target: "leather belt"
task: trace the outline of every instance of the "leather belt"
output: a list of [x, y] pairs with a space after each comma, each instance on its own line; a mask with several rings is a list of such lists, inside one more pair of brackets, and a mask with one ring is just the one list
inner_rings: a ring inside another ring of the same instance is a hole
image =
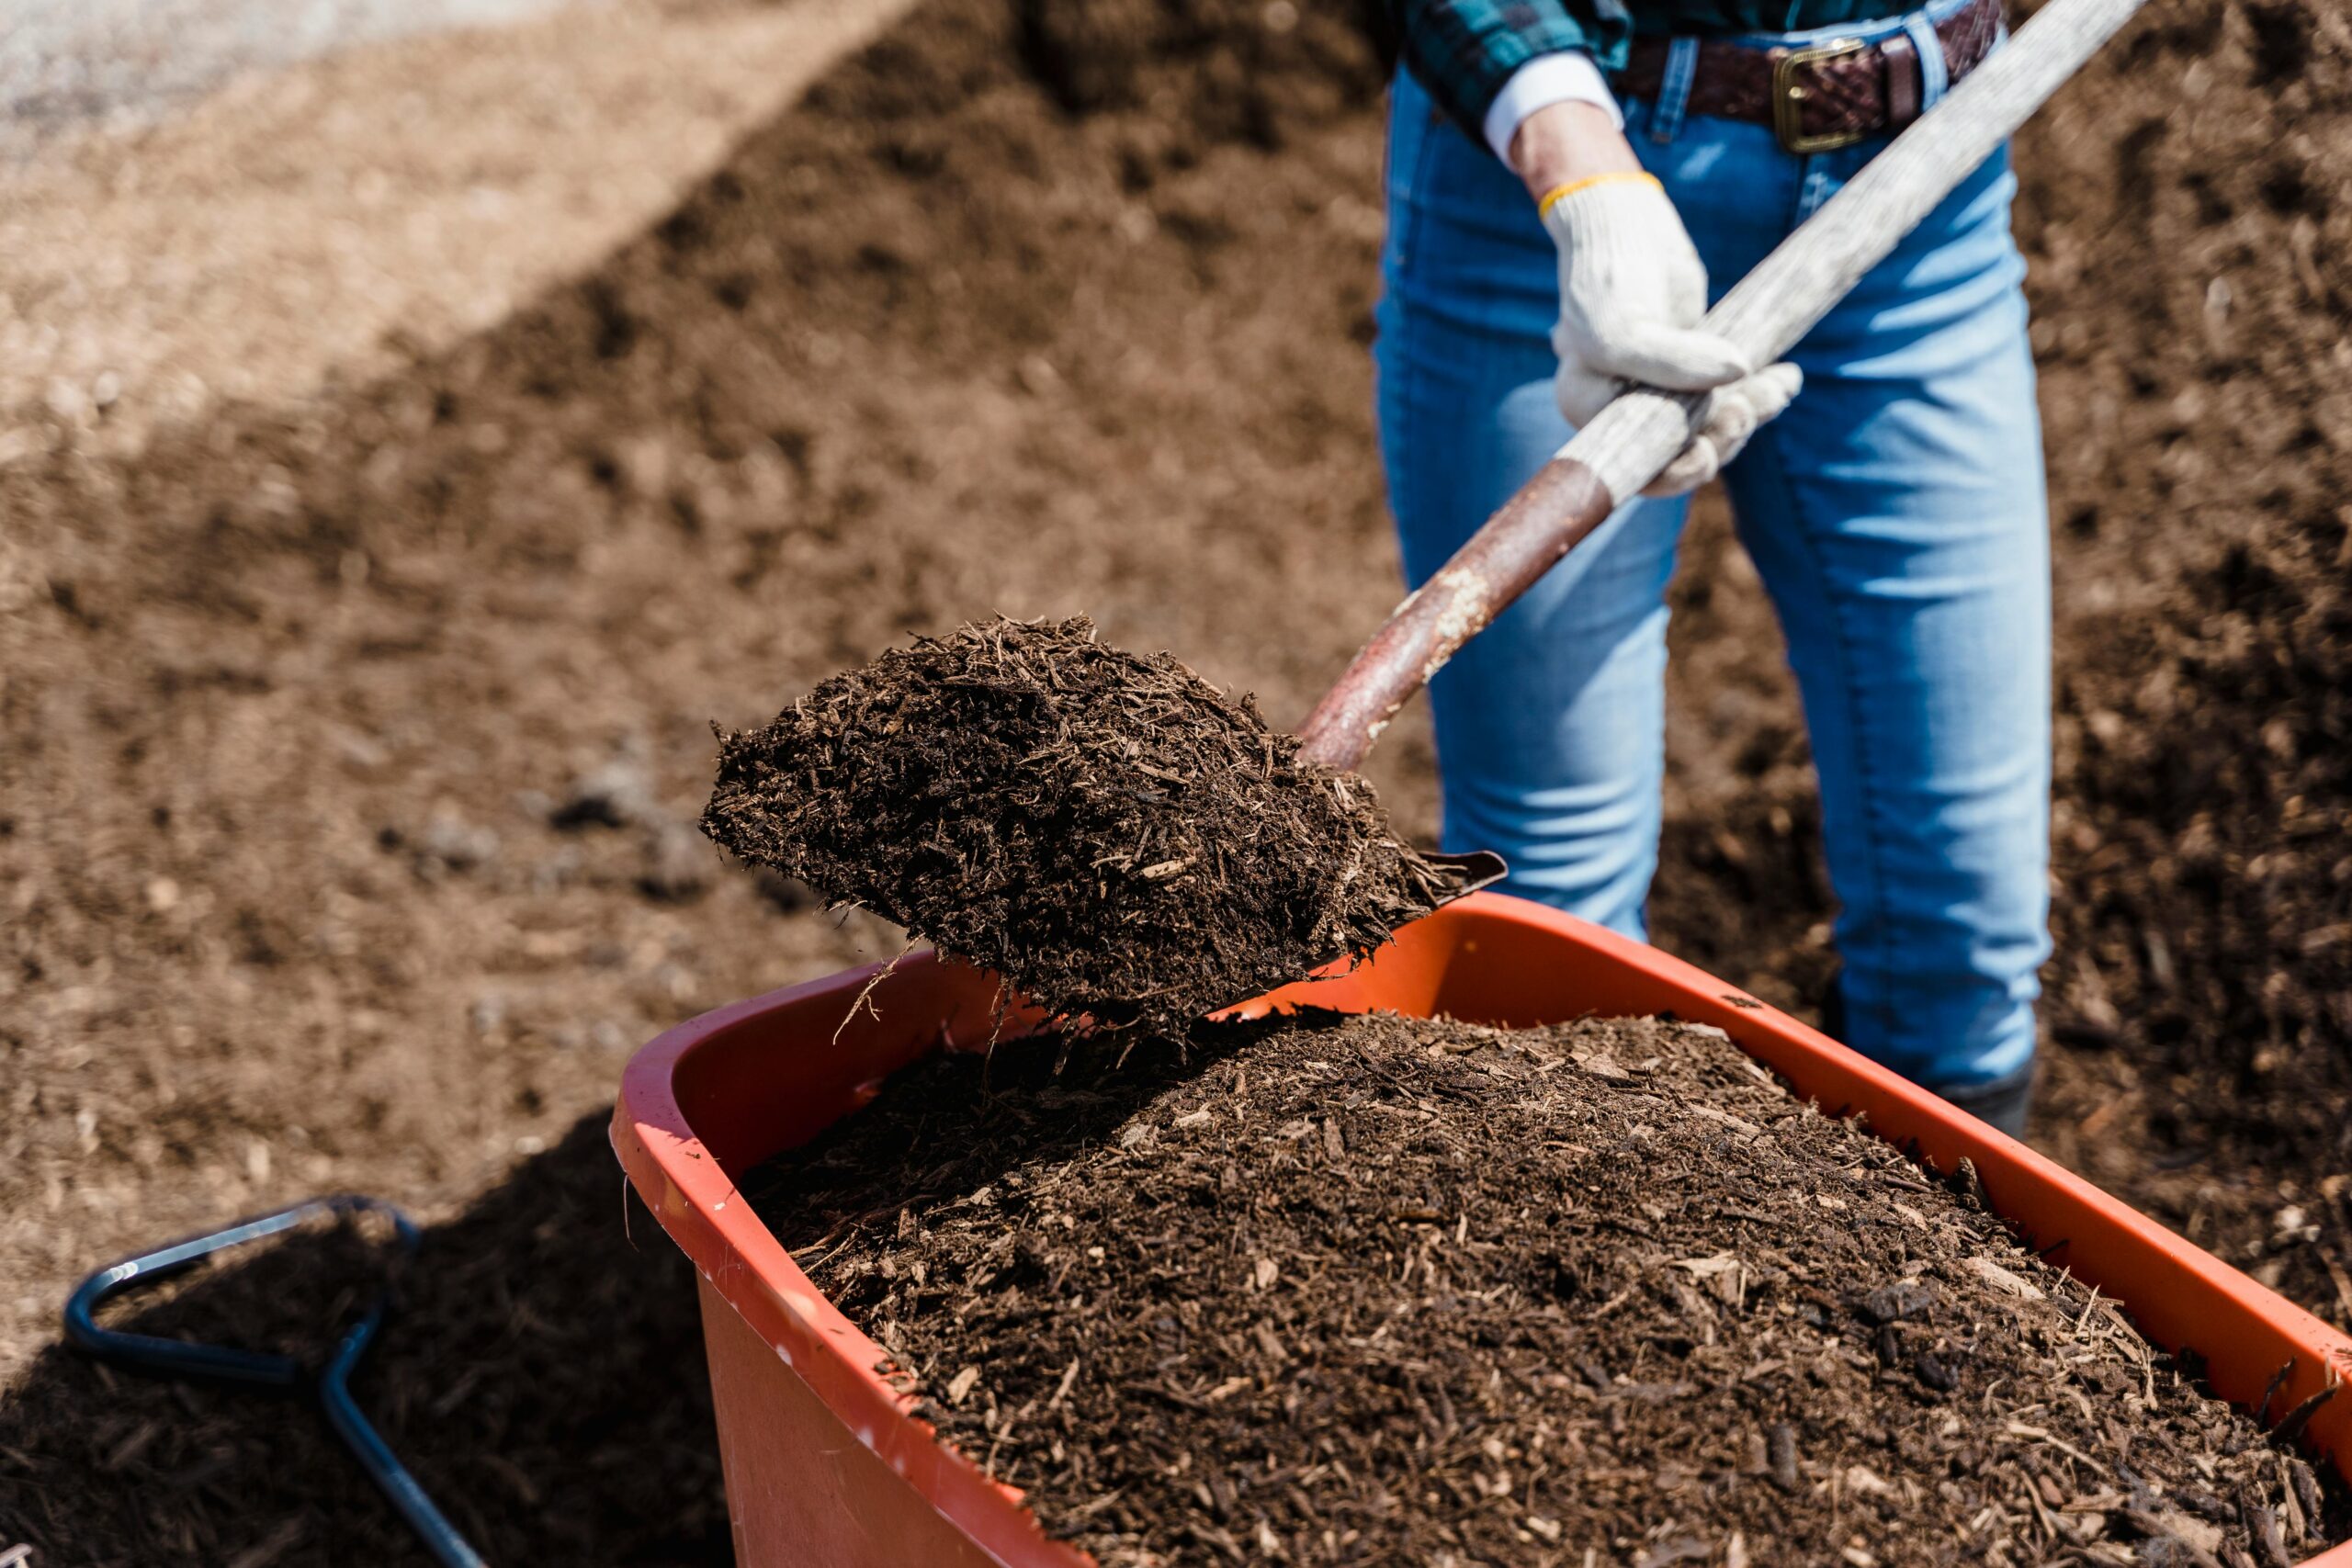
[[[1896, 133], [1917, 118], [1922, 110], [1923, 77], [1917, 49], [1907, 34], [1899, 33], [1871, 44], [1847, 37], [1804, 47], [1761, 50], [1713, 39], [1700, 44], [1686, 113], [1770, 125], [1784, 149], [1798, 155], [1837, 150], [1879, 135]], [[1954, 85], [1988, 57], [2001, 35], [2003, 0], [1973, 0], [1936, 26], [1949, 81]], [[1622, 97], [1656, 100], [1666, 77], [1671, 39], [1643, 37], [1634, 40], [1627, 66], [1614, 81]]]

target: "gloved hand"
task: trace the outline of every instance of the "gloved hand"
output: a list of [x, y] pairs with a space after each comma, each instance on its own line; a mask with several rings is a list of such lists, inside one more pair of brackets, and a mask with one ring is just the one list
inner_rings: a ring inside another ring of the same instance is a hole
[[1659, 497], [1687, 493], [1712, 479], [1736, 456], [1757, 428], [1783, 411], [1803, 385], [1800, 370], [1785, 362], [1754, 372], [1736, 345], [1698, 325], [1707, 310], [1705, 268], [1663, 187], [1650, 175], [1625, 172], [1579, 180], [1546, 195], [1541, 205], [1542, 221], [1559, 250], [1561, 314], [1553, 337], [1560, 363], [1555, 390], [1563, 415], [1577, 428], [1589, 422], [1629, 381], [1676, 391], [1717, 390], [1699, 433], [1645, 493]]

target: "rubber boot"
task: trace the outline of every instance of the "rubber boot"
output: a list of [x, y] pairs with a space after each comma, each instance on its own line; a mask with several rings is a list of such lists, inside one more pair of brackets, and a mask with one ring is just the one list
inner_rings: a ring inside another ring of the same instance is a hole
[[2034, 1082], [2035, 1064], [2031, 1060], [2006, 1076], [1983, 1083], [1936, 1089], [1943, 1099], [2012, 1137], [2023, 1140], [2029, 1115]]
[[[2034, 1081], [2035, 1064], [2031, 1060], [2007, 1075], [1984, 1083], [1948, 1088], [1928, 1087], [1950, 1102], [2014, 1138], [2023, 1139], [2030, 1111]], [[1822, 1032], [1842, 1042], [1844, 1038], [1845, 1010], [1841, 986], [1833, 976], [1821, 1006]]]

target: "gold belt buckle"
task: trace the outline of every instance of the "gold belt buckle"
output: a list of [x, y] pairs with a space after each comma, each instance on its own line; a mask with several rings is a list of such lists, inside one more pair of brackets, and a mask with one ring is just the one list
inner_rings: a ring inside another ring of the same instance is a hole
[[1865, 129], [1807, 136], [1803, 130], [1804, 110], [1812, 92], [1799, 78], [1799, 72], [1817, 63], [1857, 56], [1866, 52], [1871, 46], [1860, 39], [1843, 38], [1788, 51], [1775, 57], [1772, 91], [1773, 121], [1777, 138], [1786, 152], [1800, 156], [1839, 150], [1860, 142], [1870, 134]]

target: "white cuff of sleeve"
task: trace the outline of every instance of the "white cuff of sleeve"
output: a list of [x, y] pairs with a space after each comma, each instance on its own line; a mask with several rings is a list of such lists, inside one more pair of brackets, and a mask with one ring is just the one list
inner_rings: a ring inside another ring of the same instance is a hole
[[1519, 67], [1510, 77], [1486, 114], [1483, 124], [1484, 135], [1498, 158], [1510, 167], [1510, 146], [1521, 123], [1537, 110], [1555, 103], [1571, 101], [1590, 103], [1607, 108], [1620, 130], [1623, 123], [1623, 114], [1594, 59], [1583, 52], [1565, 51], [1540, 55]]

